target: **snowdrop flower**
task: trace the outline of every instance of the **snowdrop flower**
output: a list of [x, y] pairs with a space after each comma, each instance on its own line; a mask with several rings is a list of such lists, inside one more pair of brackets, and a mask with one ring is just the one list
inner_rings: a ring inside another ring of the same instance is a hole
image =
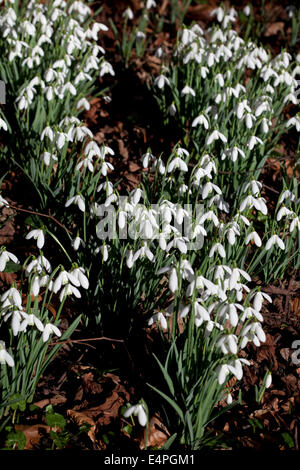
[[108, 169], [109, 170], [113, 170], [114, 168], [114, 167], [111, 163], [103, 161], [101, 164], [100, 171], [103, 176], [107, 176]]
[[278, 201], [278, 204], [281, 204], [286, 198], [289, 201], [295, 201], [295, 196], [291, 191], [287, 190], [285, 190], [281, 195]]
[[65, 285], [61, 292], [59, 298], [61, 303], [65, 297], [65, 296], [72, 295], [74, 294], [76, 298], [81, 298], [81, 295], [79, 290], [73, 285], [68, 283], [68, 284]]
[[26, 329], [28, 325], [32, 326], [36, 326], [37, 329], [42, 332], [44, 331], [44, 326], [38, 317], [37, 317], [33, 314], [28, 314], [25, 312], [23, 312], [22, 315], [24, 319], [21, 324], [20, 327], [20, 331], [26, 331]]
[[46, 287], [44, 286], [48, 285], [49, 289], [52, 290], [53, 284], [52, 279], [49, 283], [49, 277], [46, 273], [42, 273], [41, 275], [36, 274], [34, 277], [33, 282], [31, 286], [31, 291], [34, 296], [37, 296], [39, 293], [41, 287]]
[[200, 115], [194, 119], [192, 123], [192, 127], [196, 127], [199, 124], [203, 125], [206, 130], [209, 128], [209, 124], [207, 118], [202, 114]]
[[267, 242], [265, 247], [266, 251], [267, 251], [272, 248], [275, 243], [280, 249], [285, 250], [285, 246], [283, 241], [275, 234], [274, 235], [270, 237], [270, 238]]
[[295, 228], [298, 228], [299, 232], [300, 230], [300, 220], [298, 216], [294, 216], [294, 217], [290, 225], [290, 226], [289, 230], [291, 234], [293, 232]]
[[6, 351], [5, 346], [5, 342], [1, 340], [0, 341], [0, 364], [5, 364], [5, 363], [11, 367], [14, 367], [14, 360], [10, 354]]
[[43, 230], [41, 229], [37, 229], [30, 231], [25, 237], [27, 240], [32, 238], [33, 237], [36, 241], [37, 239], [37, 246], [40, 250], [44, 245], [45, 239]]
[[211, 11], [210, 15], [211, 17], [213, 16], [217, 16], [217, 20], [221, 23], [223, 19], [225, 14], [224, 10], [220, 7], [217, 8]]
[[46, 136], [50, 139], [51, 143], [54, 139], [54, 133], [52, 129], [48, 126], [42, 131], [41, 138], [40, 136], [41, 141], [43, 141], [45, 136]]
[[[259, 291], [254, 294], [253, 306], [256, 311], [261, 311], [262, 305], [264, 300], [266, 300], [271, 303], [272, 303], [272, 298], [267, 294], [263, 292]], [[253, 296], [253, 294], [251, 297], [252, 300]]]
[[47, 342], [51, 333], [53, 333], [59, 337], [61, 336], [61, 333], [59, 329], [54, 325], [48, 322], [44, 328], [42, 335], [43, 342]]
[[147, 415], [143, 405], [142, 404], [138, 404], [133, 406], [132, 406], [125, 411], [123, 416], [126, 418], [131, 417], [129, 416], [133, 415], [138, 417], [139, 424], [144, 427], [147, 423]]
[[79, 279], [78, 281], [78, 277], [76, 277], [71, 273], [69, 273], [63, 269], [59, 274], [53, 284], [53, 289], [52, 289], [54, 293], [57, 293], [60, 288], [70, 283], [70, 282], [74, 285], [78, 287], [81, 285]]
[[268, 373], [265, 384], [265, 388], [269, 388], [271, 386], [272, 382], [272, 376], [271, 372], [268, 372]]
[[250, 5], [246, 5], [243, 10], [243, 11], [246, 16], [250, 16], [251, 12]]
[[86, 98], [84, 98], [80, 99], [77, 103], [76, 108], [77, 110], [81, 108], [82, 106], [85, 110], [89, 110], [90, 108], [90, 104]]
[[300, 132], [300, 116], [298, 115], [295, 116], [291, 118], [287, 121], [286, 126], [287, 128], [293, 125], [295, 126], [297, 131]]
[[152, 160], [156, 161], [156, 157], [149, 152], [148, 152], [141, 156], [143, 168], [148, 168], [149, 166], [149, 162]]
[[219, 194], [223, 193], [222, 192], [220, 188], [216, 185], [210, 182], [208, 182], [203, 186], [202, 191], [202, 197], [203, 201], [205, 199], [214, 191]]
[[165, 85], [166, 84], [170, 86], [170, 82], [169, 82], [168, 78], [163, 75], [159, 75], [161, 76], [156, 77], [154, 81], [154, 83], [159, 89], [163, 89]]
[[11, 306], [9, 305], [14, 305], [20, 308], [22, 307], [22, 300], [21, 296], [19, 292], [15, 287], [12, 287], [3, 293], [1, 297], [2, 307]]
[[[84, 288], [84, 289], [88, 289], [89, 285], [89, 282], [87, 277], [84, 273], [84, 268], [80, 267], [74, 269], [69, 273], [74, 277], [78, 280], [80, 286]], [[71, 283], [72, 281], [74, 285], [74, 283], [72, 280]], [[77, 285], [76, 283], [75, 285]]]
[[176, 107], [174, 103], [172, 103], [167, 109], [167, 114], [171, 114], [169, 115], [173, 116], [175, 115], [177, 111]]
[[161, 326], [163, 329], [167, 329], [168, 325], [167, 326], [167, 322], [164, 316], [161, 312], [157, 312], [159, 313], [155, 314], [149, 319], [148, 324], [150, 326], [155, 322], [159, 322]]
[[257, 145], [259, 142], [262, 146], [263, 145], [263, 141], [259, 138], [255, 136], [251, 136], [251, 137], [248, 142], [247, 145], [250, 150], [252, 150], [256, 144]]
[[166, 168], [164, 164], [164, 163], [160, 157], [153, 162], [152, 169], [153, 172], [157, 167], [159, 174], [163, 175], [164, 173], [165, 175]]
[[182, 90], [181, 92], [181, 96], [190, 95], [192, 95], [194, 97], [196, 96], [195, 91], [190, 87], [186, 85]]
[[238, 268], [234, 268], [231, 273], [229, 280], [229, 288], [230, 290], [235, 289], [240, 279], [241, 274], [248, 282], [251, 282], [251, 278], [247, 272], [243, 270]]
[[232, 334], [227, 334], [229, 335], [222, 335], [216, 344], [222, 350], [223, 354], [228, 354], [232, 353], [233, 354], [237, 354], [238, 349], [237, 344], [238, 344], [238, 340], [237, 336]]
[[146, 9], [151, 9], [149, 8], [155, 7], [157, 6], [155, 0], [147, 0], [146, 3]]
[[178, 280], [177, 271], [175, 267], [171, 265], [172, 266], [166, 267], [164, 267], [158, 270], [157, 274], [159, 275], [168, 272], [170, 272], [169, 284], [169, 288], [172, 293], [176, 292], [178, 289]]
[[36, 260], [35, 256], [34, 258], [29, 264], [24, 271], [28, 274], [33, 270], [39, 273], [40, 273], [44, 272], [42, 271], [51, 272], [51, 265], [49, 261], [42, 255], [43, 256], [39, 256]]
[[[104, 76], [105, 74], [109, 74], [113, 76], [115, 75], [115, 73], [112, 66], [109, 62], [105, 61], [103, 61], [100, 66], [100, 77]], [[88, 67], [85, 71], [87, 72], [89, 69]]]
[[234, 361], [230, 361], [228, 364], [228, 368], [231, 373], [239, 380], [241, 380], [243, 376], [243, 373], [242, 364], [246, 364], [246, 365], [250, 366], [250, 362], [248, 360], [244, 359], [240, 358], [242, 359], [235, 359]]
[[256, 118], [253, 114], [249, 113], [246, 113], [243, 117], [242, 119], [245, 120], [246, 124], [246, 126], [249, 130], [250, 129], [252, 128], [254, 123], [256, 119]]
[[78, 236], [71, 242], [73, 243], [71, 243], [74, 250], [77, 251], [79, 248], [80, 244], [84, 243], [83, 242], [83, 240]]
[[65, 207], [67, 207], [71, 205], [73, 203], [77, 204], [79, 209], [83, 212], [85, 211], [85, 203], [81, 195], [77, 195], [72, 197], [66, 202]]
[[262, 246], [262, 242], [260, 237], [256, 231], [252, 231], [251, 234], [250, 232], [246, 238], [245, 242], [246, 246], [248, 244], [252, 241], [254, 241], [254, 242], [257, 247], [261, 247]]
[[283, 218], [281, 217], [287, 216], [289, 218], [295, 214], [294, 212], [285, 207], [281, 207], [278, 212], [276, 218], [277, 221], [279, 221]]
[[48, 152], [44, 152], [41, 156], [41, 157], [43, 160], [45, 165], [48, 166], [50, 165], [51, 160], [56, 161], [58, 161], [56, 154], [52, 154]]
[[220, 256], [224, 258], [226, 255], [225, 249], [221, 243], [215, 243], [211, 249], [209, 253], [209, 257], [213, 257], [216, 251], [217, 251]]
[[169, 163], [167, 172], [169, 173], [176, 169], [179, 169], [180, 171], [187, 172], [188, 170], [187, 164], [179, 157], [176, 157]]
[[8, 208], [9, 204], [0, 194], [0, 208], [4, 207], [2, 206], [7, 206]]
[[261, 191], [262, 185], [263, 184], [258, 181], [254, 180], [252, 180], [244, 186], [243, 192], [245, 192], [251, 187], [252, 194], [255, 196], [258, 196], [259, 192]]
[[129, 7], [123, 12], [122, 16], [126, 19], [132, 20], [134, 17], [133, 11], [132, 11], [130, 7]]
[[8, 129], [6, 122], [2, 119], [0, 117], [0, 129], [3, 128], [6, 132]]
[[10, 260], [15, 263], [19, 264], [19, 261], [17, 257], [13, 254], [7, 251], [6, 250], [4, 246], [2, 249], [2, 251], [0, 251], [0, 272], [2, 272], [5, 270], [7, 262], [11, 261]]
[[227, 142], [227, 138], [220, 132], [216, 130], [214, 130], [207, 139], [206, 144], [207, 146], [211, 145], [211, 143], [215, 140], [221, 139], [224, 143]]
[[216, 228], [219, 224], [219, 221], [216, 215], [213, 211], [208, 211], [200, 218], [199, 223], [201, 225], [207, 220], [212, 221]]
[[136, 260], [140, 258], [146, 257], [150, 260], [148, 261], [154, 262], [154, 256], [150, 249], [149, 250], [148, 246], [146, 242], [143, 242], [142, 247], [136, 251], [137, 252], [133, 255], [133, 259], [132, 260], [134, 264]]
[[239, 154], [244, 158], [246, 157], [244, 152], [236, 146], [232, 147], [234, 148], [229, 148], [225, 150], [221, 156], [222, 161], [223, 160], [228, 156], [230, 157], [231, 161], [235, 162], [237, 159]]
[[241, 212], [246, 209], [254, 207], [265, 215], [266, 215], [268, 211], [267, 207], [265, 203], [265, 199], [263, 198], [257, 198], [257, 199], [250, 195], [249, 195], [241, 202], [239, 210]]
[[22, 307], [14, 306], [4, 315], [4, 321], [8, 321], [8, 318], [12, 317], [11, 325], [14, 337], [15, 336], [17, 336], [19, 331], [21, 331], [20, 328], [22, 317], [23, 312], [24, 314]]
[[266, 336], [264, 332], [260, 323], [261, 322], [256, 322], [249, 324], [242, 329], [241, 334], [243, 338], [241, 342], [241, 347], [242, 349], [246, 346], [249, 341], [253, 341], [254, 345], [258, 347], [260, 346], [260, 344], [266, 341]]

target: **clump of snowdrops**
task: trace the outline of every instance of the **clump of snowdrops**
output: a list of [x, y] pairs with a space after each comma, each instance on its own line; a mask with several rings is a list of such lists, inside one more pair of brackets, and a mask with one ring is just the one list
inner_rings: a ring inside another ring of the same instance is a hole
[[[272, 60], [262, 48], [243, 41], [229, 26], [235, 17], [234, 11], [215, 10], [220, 26], [210, 31], [208, 40], [198, 25], [180, 30], [173, 64], [164, 64], [163, 72], [154, 82], [165, 123], [174, 122], [181, 133], [181, 140], [168, 155], [154, 156], [150, 149], [142, 156], [143, 180], [139, 187], [127, 194], [121, 194], [110, 179], [115, 151], [96, 138], [78, 117], [82, 107], [89, 108], [88, 98], [95, 75], [115, 74], [100, 46], [96, 44], [97, 34], [106, 26], [97, 24], [86, 30], [88, 9], [80, 2], [55, 1], [47, 6], [31, 1], [19, 17], [8, 7], [1, 19], [3, 56], [10, 58], [2, 70], [11, 88], [8, 96], [15, 99], [13, 122], [4, 114], [0, 123], [9, 138], [2, 156], [21, 168], [36, 190], [36, 208], [43, 211], [51, 207], [52, 214], [68, 229], [64, 231], [49, 220], [44, 226], [37, 215], [27, 237], [36, 238], [38, 248], [43, 249], [45, 233], [53, 238], [70, 265], [67, 271], [59, 267], [51, 271], [43, 254], [23, 267], [28, 275], [26, 308], [20, 302], [17, 290], [7, 295], [10, 303], [2, 306], [2, 325], [11, 320], [10, 340], [2, 348], [0, 358], [8, 364], [2, 370], [6, 403], [13, 384], [17, 383], [16, 368], [26, 367], [27, 356], [21, 357], [15, 341], [35, 341], [35, 351], [42, 350], [44, 355], [50, 329], [55, 335], [59, 314], [51, 323], [48, 308], [52, 295], [60, 294], [61, 306], [68, 294], [80, 298], [79, 286], [85, 290], [90, 312], [84, 314], [86, 321], [94, 321], [103, 328], [112, 323], [117, 331], [130, 333], [137, 319], [161, 332], [162, 349], [155, 359], [167, 385], [149, 384], [169, 405], [165, 417], [174, 440], [195, 449], [203, 445], [207, 424], [216, 417], [215, 406], [224, 399], [230, 407], [234, 402], [234, 393], [228, 383], [230, 379], [242, 380], [244, 365], [251, 366], [246, 353], [247, 344], [252, 341], [258, 348], [264, 341], [262, 305], [273, 300], [253, 283], [253, 277], [264, 272], [265, 279], [281, 277], [290, 265], [299, 266], [299, 202], [295, 173], [293, 179], [283, 178], [283, 187], [277, 198], [275, 213], [271, 217], [259, 178], [261, 169], [283, 132], [293, 125], [299, 127], [298, 115], [284, 123], [282, 110], [286, 102], [295, 100], [297, 66], [291, 71], [292, 59], [286, 52]], [[133, 405], [127, 413], [137, 414], [143, 426], [146, 416], [138, 405]], [[22, 390], [32, 394], [39, 373], [27, 381]], [[40, 287], [47, 288], [40, 306], [38, 296]], [[246, 84], [244, 71], [251, 71], [253, 76]], [[45, 370], [42, 358], [38, 371]], [[21, 393], [19, 384], [11, 391]], [[28, 362], [34, 364], [34, 355]]]

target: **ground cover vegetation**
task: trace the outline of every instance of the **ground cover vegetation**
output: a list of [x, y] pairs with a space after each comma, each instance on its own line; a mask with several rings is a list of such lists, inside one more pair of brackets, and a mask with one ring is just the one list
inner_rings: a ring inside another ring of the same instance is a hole
[[201, 1], [87, 2], [47, 1], [1, 1], [0, 20], [1, 78], [5, 86], [5, 99], [0, 108], [1, 215], [0, 224], [0, 386], [0, 432], [2, 449], [235, 449], [240, 447], [298, 449], [299, 367], [299, 335], [300, 197], [298, 188], [300, 161], [300, 95], [299, 10], [291, 4]]

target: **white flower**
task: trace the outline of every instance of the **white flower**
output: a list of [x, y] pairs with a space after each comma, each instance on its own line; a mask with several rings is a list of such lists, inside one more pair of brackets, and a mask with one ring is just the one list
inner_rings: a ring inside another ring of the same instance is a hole
[[134, 17], [133, 11], [132, 11], [130, 7], [129, 7], [123, 12], [122, 16], [127, 19], [132, 20]]
[[215, 140], [221, 139], [223, 142], [227, 142], [227, 138], [220, 132], [216, 130], [214, 130], [207, 139], [206, 144], [208, 146]]
[[37, 246], [40, 250], [44, 245], [45, 239], [43, 230], [41, 229], [37, 229], [30, 231], [25, 237], [27, 240], [33, 237], [36, 241], [37, 239]]
[[211, 249], [209, 253], [209, 257], [213, 257], [216, 251], [218, 252], [218, 253], [221, 257], [225, 257], [226, 255], [225, 249], [221, 243], [215, 243]]
[[166, 84], [170, 86], [170, 82], [169, 82], [168, 78], [163, 75], [159, 75], [161, 76], [156, 77], [154, 81], [154, 83], [158, 88], [163, 89], [165, 85]]
[[251, 137], [248, 142], [247, 145], [250, 150], [252, 150], [256, 144], [257, 145], [259, 142], [262, 146], [263, 145], [263, 141], [259, 138], [255, 136], [251, 136]]
[[73, 203], [77, 204], [79, 209], [83, 212], [85, 211], [85, 203], [81, 195], [77, 195], [72, 197], [66, 202], [65, 207], [67, 207]]
[[[69, 273], [73, 276], [78, 280], [80, 286], [84, 288], [84, 289], [88, 289], [89, 286], [89, 282], [87, 277], [84, 273], [84, 268], [80, 267], [74, 269]], [[72, 281], [71, 281], [71, 282], [75, 283]], [[75, 285], [77, 285], [76, 283]]]
[[265, 248], [267, 252], [275, 243], [280, 249], [285, 250], [285, 246], [283, 241], [275, 234], [276, 235], [271, 236], [269, 240], [267, 242]]
[[131, 406], [131, 407], [127, 409], [124, 413], [124, 417], [126, 417], [126, 418], [132, 415], [133, 413], [133, 415], [138, 417], [139, 424], [142, 426], [146, 426], [147, 420], [147, 415], [145, 410], [142, 404], [138, 404], [138, 405]]
[[42, 336], [43, 342], [44, 342], [48, 341], [50, 334], [55, 333], [59, 338], [61, 335], [61, 333], [59, 329], [54, 325], [48, 322], [44, 328]]
[[192, 95], [194, 97], [196, 96], [195, 91], [190, 87], [186, 85], [182, 90], [181, 92], [181, 96], [190, 95]]
[[1, 340], [0, 341], [0, 364], [4, 364], [7, 363], [10, 367], [14, 367], [14, 360], [10, 354], [6, 351], [5, 346], [5, 342]]
[[46, 136], [50, 139], [51, 143], [54, 139], [54, 133], [52, 129], [48, 126], [42, 131], [41, 138], [40, 136], [41, 141], [45, 139], [43, 138]]
[[0, 272], [4, 271], [6, 267], [7, 262], [12, 261], [15, 263], [19, 264], [19, 261], [17, 257], [13, 254], [9, 252], [4, 249], [1, 253], [0, 256]]
[[164, 316], [161, 312], [157, 312], [159, 313], [155, 314], [149, 319], [148, 324], [150, 326], [155, 322], [159, 322], [161, 326], [163, 329], [167, 329], [167, 322]]
[[265, 298], [268, 302], [272, 303], [272, 299], [268, 294], [258, 291], [260, 292], [255, 293], [254, 297], [253, 306], [255, 310], [259, 312], [261, 310], [263, 301]]
[[251, 12], [250, 6], [248, 5], [246, 5], [243, 10], [243, 11], [246, 16], [250, 16]]
[[10, 305], [14, 305], [20, 308], [22, 308], [22, 300], [21, 296], [19, 292], [16, 288], [12, 287], [6, 291], [1, 297], [2, 307], [8, 306]]
[[8, 129], [6, 122], [2, 119], [0, 117], [0, 129], [3, 128], [6, 132]]
[[80, 109], [82, 106], [85, 110], [89, 110], [90, 108], [90, 104], [86, 98], [83, 98], [81, 99], [77, 102], [76, 109]]
[[55, 161], [58, 161], [56, 154], [52, 154], [46, 151], [41, 155], [41, 157], [46, 165], [49, 166], [51, 161], [51, 159]]
[[155, 0], [147, 0], [146, 3], [146, 9], [151, 9], [149, 8], [155, 7], [157, 6]]
[[176, 169], [179, 169], [180, 171], [187, 172], [188, 170], [187, 164], [179, 157], [176, 157], [169, 163], [167, 172], [169, 173]]
[[268, 373], [265, 384], [265, 388], [269, 388], [271, 386], [272, 382], [272, 375], [269, 371]]
[[66, 272], [68, 271], [62, 270], [56, 279], [53, 284], [53, 293], [57, 293], [61, 286], [65, 286], [71, 282], [73, 284], [78, 287], [81, 285], [79, 279], [78, 281], [78, 277], [76, 277], [71, 273]]
[[200, 115], [194, 119], [192, 123], [192, 127], [195, 127], [199, 124], [203, 125], [206, 130], [209, 128], [209, 124], [207, 118], [202, 114]]
[[246, 238], [245, 243], [246, 245], [250, 243], [250, 241], [254, 241], [255, 245], [259, 247], [261, 247], [262, 243], [261, 239], [257, 232], [256, 231], [252, 231]]
[[4, 206], [9, 206], [9, 204], [0, 194], [0, 208]]
[[33, 326], [35, 325], [38, 330], [42, 332], [44, 331], [44, 326], [40, 320], [33, 314], [28, 314], [24, 312], [23, 313], [22, 315], [24, 319], [22, 322], [20, 326], [20, 331], [26, 331], [26, 329], [28, 325]]

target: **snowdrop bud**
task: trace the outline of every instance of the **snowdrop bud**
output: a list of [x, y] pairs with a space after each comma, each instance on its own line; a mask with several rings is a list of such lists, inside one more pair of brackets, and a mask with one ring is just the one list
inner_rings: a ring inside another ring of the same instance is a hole
[[129, 7], [124, 11], [122, 16], [126, 19], [132, 20], [134, 17], [133, 11], [132, 11], [130, 7]]
[[14, 367], [14, 360], [10, 354], [6, 351], [5, 346], [5, 342], [1, 340], [0, 343], [0, 364], [5, 364], [5, 363], [11, 367]]
[[229, 393], [227, 396], [226, 400], [228, 405], [232, 404], [233, 400], [232, 395]]
[[246, 5], [243, 10], [244, 14], [247, 16], [249, 16], [251, 14], [251, 10], [249, 5]]
[[178, 288], [178, 281], [177, 272], [175, 268], [173, 267], [171, 271], [169, 282], [169, 287], [171, 291], [172, 292], [174, 293]]
[[265, 387], [268, 388], [271, 386], [272, 382], [272, 374], [269, 372], [267, 376], [266, 383], [265, 382]]

